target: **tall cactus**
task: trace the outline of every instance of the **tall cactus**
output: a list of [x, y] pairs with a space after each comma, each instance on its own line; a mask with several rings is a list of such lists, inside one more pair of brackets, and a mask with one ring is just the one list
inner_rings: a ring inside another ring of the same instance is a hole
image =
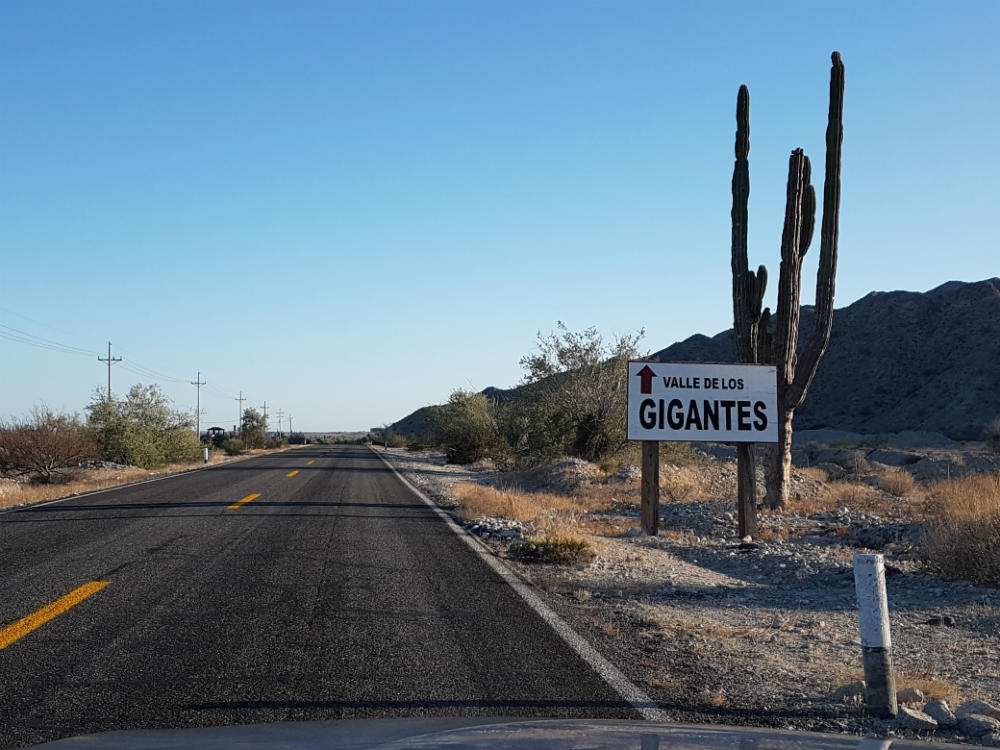
[[[760, 361], [761, 321], [770, 319], [767, 311], [762, 315], [761, 306], [766, 287], [767, 275], [764, 265], [759, 267], [756, 273], [749, 270], [747, 253], [749, 180], [749, 91], [745, 85], [739, 89], [736, 114], [737, 124], [735, 147], [735, 161], [732, 182], [733, 205], [732, 210], [732, 234], [731, 257], [733, 285], [734, 330], [740, 362], [755, 363]], [[739, 531], [742, 537], [756, 532], [756, 459], [752, 445], [740, 443], [737, 449], [737, 468]], [[765, 321], [763, 335], [767, 338], [767, 325]]]
[[811, 182], [811, 166], [808, 158], [799, 148], [790, 155], [785, 220], [782, 236], [778, 296], [773, 337], [769, 333], [769, 310], [759, 311], [766, 274], [762, 265], [755, 276], [747, 270], [746, 247], [746, 199], [750, 190], [746, 159], [749, 149], [749, 96], [745, 86], [740, 89], [737, 106], [737, 162], [733, 178], [733, 241], [732, 252], [734, 325], [741, 362], [773, 362], [777, 368], [778, 442], [768, 454], [766, 505], [770, 508], [783, 508], [787, 501], [790, 476], [792, 423], [795, 409], [802, 404], [830, 339], [832, 327], [838, 245], [844, 78], [844, 67], [838, 52], [833, 52], [832, 59], [825, 167], [824, 203], [819, 264], [817, 275], [814, 328], [799, 360], [798, 353], [802, 261], [812, 240], [815, 221], [816, 197]]

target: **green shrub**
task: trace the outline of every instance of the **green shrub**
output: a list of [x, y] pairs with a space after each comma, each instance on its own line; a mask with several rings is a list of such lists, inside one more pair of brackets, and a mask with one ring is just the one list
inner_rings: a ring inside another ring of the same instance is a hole
[[292, 433], [288, 438], [288, 443], [291, 445], [300, 445], [307, 444], [307, 440], [305, 436], [301, 433]]
[[523, 562], [534, 563], [577, 564], [589, 562], [594, 558], [595, 554], [589, 543], [582, 538], [563, 536], [546, 536], [540, 539], [526, 541], [510, 546], [509, 554], [512, 558]]
[[102, 458], [113, 462], [149, 468], [173, 462], [197, 460], [201, 448], [200, 441], [194, 430], [194, 420], [190, 414], [171, 409], [169, 400], [156, 385], [146, 386], [138, 384], [131, 388], [124, 399], [108, 399], [104, 392], [96, 391], [88, 408], [88, 425], [92, 431]]
[[243, 441], [239, 438], [229, 438], [223, 442], [222, 447], [228, 456], [235, 456], [239, 455], [243, 452], [245, 445]]
[[448, 403], [435, 412], [433, 422], [434, 438], [444, 448], [448, 462], [453, 463], [470, 463], [481, 458], [507, 455], [506, 445], [498, 432], [494, 403], [481, 393], [474, 393], [458, 390], [452, 393]]

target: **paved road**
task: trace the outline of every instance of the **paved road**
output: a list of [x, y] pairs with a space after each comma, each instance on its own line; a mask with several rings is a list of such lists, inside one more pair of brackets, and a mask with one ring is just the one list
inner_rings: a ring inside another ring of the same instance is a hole
[[[319, 719], [433, 715], [578, 716], [637, 718], [637, 714], [584, 662], [366, 446], [314, 447], [310, 446], [181, 475], [168, 479], [0, 515], [0, 628], [8, 627], [90, 582], [111, 582], [0, 651], [0, 748], [14, 748], [79, 733], [122, 728], [158, 728]], [[259, 496], [235, 508], [228, 507], [253, 495]]]

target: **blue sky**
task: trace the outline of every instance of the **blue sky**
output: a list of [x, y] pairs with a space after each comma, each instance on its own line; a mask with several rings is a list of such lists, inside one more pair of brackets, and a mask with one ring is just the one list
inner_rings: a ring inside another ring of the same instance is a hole
[[[1000, 170], [997, 148], [1000, 3], [704, 3], [555, 1], [506, 2], [128, 2], [0, 3], [0, 325], [85, 351], [51, 351], [0, 337], [3, 375], [0, 415], [21, 415], [37, 403], [80, 411], [107, 373], [95, 357], [115, 342], [115, 391], [137, 382], [160, 382], [179, 408], [194, 408], [196, 371], [203, 373], [203, 425], [235, 423], [238, 393], [294, 416], [297, 430], [358, 429], [393, 421], [421, 405], [443, 401], [452, 389], [515, 385], [538, 330], [595, 326], [608, 335], [646, 329], [645, 349], [656, 350], [696, 332], [713, 333], [730, 326], [729, 221], [735, 97], [741, 82], [751, 91], [750, 261], [767, 265], [776, 279], [788, 152], [805, 147], [821, 189], [830, 51], [841, 51], [847, 72], [838, 308], [873, 290], [925, 290], [951, 279], [977, 280], [997, 275], [995, 222]], [[811, 301], [816, 245], [805, 273], [803, 301]]]

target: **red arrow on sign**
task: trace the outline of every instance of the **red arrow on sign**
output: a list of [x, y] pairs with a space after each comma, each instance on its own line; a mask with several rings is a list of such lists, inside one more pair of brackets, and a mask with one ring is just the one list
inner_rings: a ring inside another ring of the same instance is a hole
[[640, 390], [641, 394], [650, 394], [652, 390], [652, 381], [655, 376], [655, 372], [646, 364], [636, 375], [641, 379]]

